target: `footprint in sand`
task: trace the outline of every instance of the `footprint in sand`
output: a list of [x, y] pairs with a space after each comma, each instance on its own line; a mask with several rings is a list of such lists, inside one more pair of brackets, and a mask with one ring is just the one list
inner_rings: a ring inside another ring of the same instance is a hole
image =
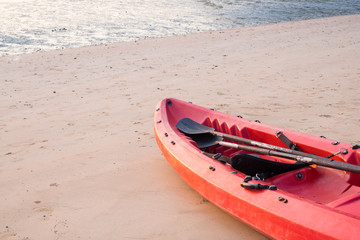
[[53, 208], [49, 207], [37, 207], [39, 208], [34, 208], [33, 211], [40, 214], [43, 219], [43, 220], [47, 220], [53, 215], [51, 215], [53, 211]]
[[15, 238], [17, 234], [13, 232], [0, 232], [0, 240], [10, 240], [15, 239]]

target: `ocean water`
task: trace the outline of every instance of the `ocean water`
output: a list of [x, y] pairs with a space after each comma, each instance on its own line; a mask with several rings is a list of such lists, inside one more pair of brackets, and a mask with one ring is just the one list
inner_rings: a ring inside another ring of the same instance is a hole
[[55, 49], [70, 48], [88, 45], [94, 45], [115, 42], [184, 34], [248, 26], [252, 26], [280, 22], [360, 13], [360, 0], [0, 0], [0, 56], [20, 54]]

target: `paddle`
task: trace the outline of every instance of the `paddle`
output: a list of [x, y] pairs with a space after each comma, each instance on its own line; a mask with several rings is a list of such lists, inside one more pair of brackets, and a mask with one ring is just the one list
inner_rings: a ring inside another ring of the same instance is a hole
[[[360, 166], [337, 161], [322, 157], [294, 150], [284, 148], [239, 137], [223, 133], [217, 132], [212, 128], [200, 124], [188, 118], [184, 118], [179, 121], [176, 126], [179, 130], [193, 139], [197, 144], [199, 148], [203, 148], [218, 144], [226, 147], [235, 148], [251, 152], [267, 155], [281, 157], [311, 164], [315, 164], [321, 166], [357, 173], [360, 173]], [[235, 141], [247, 144], [252, 146], [241, 145], [222, 141], [224, 138]]]
[[[221, 140], [226, 139], [239, 142], [253, 146], [287, 153], [307, 157], [318, 157], [320, 156], [299, 151], [272, 145], [236, 136], [215, 131], [214, 129], [198, 123], [189, 118], [183, 118], [177, 123], [176, 127], [182, 132], [188, 135], [192, 135], [192, 138], [199, 138], [199, 144], [202, 144], [198, 148], [203, 148], [211, 146], [216, 145], [218, 141], [223, 141]], [[206, 134], [210, 134], [216, 136], [212, 138], [207, 137]]]

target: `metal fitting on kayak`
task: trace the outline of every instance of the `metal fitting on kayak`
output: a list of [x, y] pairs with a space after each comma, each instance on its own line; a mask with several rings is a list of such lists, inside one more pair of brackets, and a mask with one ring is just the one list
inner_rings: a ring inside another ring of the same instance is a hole
[[297, 172], [296, 175], [297, 179], [302, 180], [303, 178], [303, 174], [301, 172]]
[[288, 202], [288, 200], [282, 197], [279, 197], [278, 200], [283, 202], [286, 203]]
[[219, 160], [222, 156], [222, 154], [220, 153], [218, 153], [213, 156], [213, 157], [215, 160]]
[[246, 176], [244, 180], [241, 184], [241, 188], [242, 187], [246, 189], [255, 190], [264, 189], [273, 190], [277, 190], [277, 187], [274, 185], [267, 185], [252, 183], [248, 183], [254, 178], [251, 176]]
[[348, 154], [348, 150], [346, 148], [342, 147], [339, 151], [328, 156], [326, 157], [329, 158], [330, 158], [341, 153], [341, 154], [345, 155]]
[[275, 133], [277, 138], [279, 138], [288, 148], [292, 150], [296, 150], [299, 151], [299, 149], [296, 144], [289, 139], [283, 132], [279, 130]]

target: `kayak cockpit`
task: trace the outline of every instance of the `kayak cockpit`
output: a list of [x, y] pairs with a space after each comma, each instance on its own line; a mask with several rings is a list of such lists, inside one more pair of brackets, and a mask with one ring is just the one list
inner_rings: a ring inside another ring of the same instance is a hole
[[[351, 173], [339, 170], [311, 165], [311, 166], [305, 164], [298, 168], [281, 171], [263, 180], [264, 184], [271, 185], [275, 185], [278, 189], [297, 196], [303, 198], [322, 204], [330, 204], [331, 207], [333, 202], [339, 202], [338, 205], [345, 204], [342, 199], [356, 195], [354, 198], [360, 198], [357, 194], [360, 190], [359, 174]], [[221, 123], [218, 119], [211, 120], [208, 118], [201, 123], [216, 130], [217, 131], [278, 146], [287, 147], [276, 136], [276, 134], [262, 129], [260, 124], [256, 126], [256, 129], [251, 127], [251, 123], [244, 126], [235, 125], [229, 126], [226, 122]], [[295, 161], [278, 157], [259, 155], [249, 152], [224, 146], [214, 145], [202, 150], [211, 154], [220, 154], [228, 158], [232, 158], [240, 154], [252, 155], [270, 161], [294, 165]], [[307, 152], [321, 156], [327, 156], [332, 154], [331, 150], [323, 147], [324, 144], [317, 143], [307, 144], [307, 142], [297, 142], [296, 143], [302, 151]], [[345, 160], [354, 164], [358, 164], [359, 160], [359, 156], [355, 152]], [[340, 156], [335, 156], [333, 159], [340, 161], [346, 161]], [[248, 172], [237, 169], [246, 176]], [[261, 169], [260, 162], [255, 167]], [[296, 141], [298, 136], [292, 136]], [[347, 206], [352, 201], [348, 199]]]

